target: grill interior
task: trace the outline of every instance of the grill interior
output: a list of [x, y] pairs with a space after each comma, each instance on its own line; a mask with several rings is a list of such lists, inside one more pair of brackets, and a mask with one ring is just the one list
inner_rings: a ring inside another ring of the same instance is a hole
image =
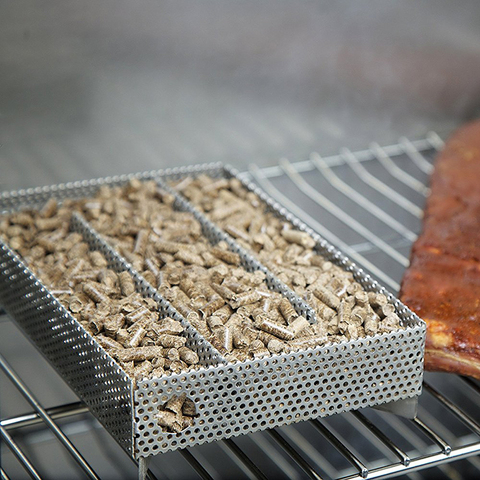
[[[430, 468], [421, 474], [422, 478], [471, 478], [478, 474], [480, 462], [475, 456], [480, 452], [480, 414], [476, 406], [480, 398], [480, 386], [476, 381], [452, 375], [427, 374], [417, 420], [407, 420], [372, 409], [297, 424], [157, 456], [150, 461], [149, 478], [322, 478], [329, 479], [384, 478], [403, 474], [411, 478], [420, 478], [416, 470]], [[353, 153], [343, 149], [339, 155], [323, 158], [314, 153], [308, 160], [293, 163], [283, 158], [276, 166], [263, 168], [253, 165], [241, 175], [259, 184], [264, 190], [326, 239], [337, 246], [390, 290], [397, 293], [412, 243], [418, 234], [434, 155], [444, 142], [432, 132], [424, 140], [412, 141], [404, 138], [396, 145], [384, 147], [374, 144], [367, 150]], [[2, 478], [84, 478], [133, 478], [138, 467], [103, 429], [23, 335], [7, 315], [0, 316], [2, 334], [0, 341], [1, 391]], [[454, 467], [448, 463], [465, 458]]]

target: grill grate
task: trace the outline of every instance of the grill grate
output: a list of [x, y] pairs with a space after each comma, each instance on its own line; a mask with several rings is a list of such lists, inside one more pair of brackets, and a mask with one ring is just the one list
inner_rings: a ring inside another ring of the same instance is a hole
[[[467, 472], [465, 476], [478, 474], [480, 462], [475, 456], [480, 453], [480, 416], [475, 408], [480, 398], [480, 387], [476, 381], [442, 374], [427, 374], [424, 393], [420, 399], [418, 419], [409, 420], [369, 409], [301, 423], [154, 457], [150, 465], [149, 478], [296, 478], [330, 478], [341, 479], [382, 478], [405, 474], [415, 479], [413, 471], [436, 466], [435, 478], [458, 478], [454, 468]], [[292, 163], [282, 159], [277, 166], [260, 169], [253, 165], [242, 176], [257, 183], [272, 196], [329, 241], [333, 243], [392, 290], [397, 291], [410, 249], [419, 229], [433, 156], [444, 142], [433, 132], [425, 140], [413, 141], [404, 138], [396, 145], [382, 148], [373, 143], [369, 150], [353, 153], [344, 149], [339, 155], [323, 158], [314, 153], [308, 161]], [[7, 394], [20, 391], [34, 410], [26, 415], [13, 414], [0, 420], [3, 456], [1, 478], [19, 478], [19, 464], [24, 467], [22, 475], [34, 478], [50, 477], [42, 460], [35, 453], [33, 436], [50, 428], [55, 434], [49, 441], [58, 443], [76, 460], [68, 465], [68, 472], [57, 472], [58, 478], [81, 476], [108, 478], [102, 469], [113, 464], [111, 455], [78, 446], [79, 431], [84, 424], [87, 437], [101, 430], [81, 402], [66, 403], [47, 409], [27, 385], [30, 380], [21, 378], [7, 359], [8, 336], [0, 340], [0, 370]], [[132, 478], [137, 464], [112, 443], [111, 447], [125, 463], [124, 478]], [[7, 315], [2, 315], [0, 323], [14, 327]], [[470, 457], [452, 467], [448, 462]]]

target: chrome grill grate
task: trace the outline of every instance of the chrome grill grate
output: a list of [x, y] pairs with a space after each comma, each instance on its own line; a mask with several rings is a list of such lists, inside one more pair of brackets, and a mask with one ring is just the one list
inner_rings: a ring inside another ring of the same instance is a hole
[[[474, 456], [480, 454], [480, 416], [475, 405], [480, 399], [480, 387], [476, 381], [442, 374], [427, 374], [424, 392], [420, 400], [418, 419], [408, 420], [369, 409], [301, 423], [154, 457], [150, 465], [150, 478], [323, 478], [328, 479], [383, 478], [404, 474], [416, 479], [415, 470], [436, 467], [433, 478], [457, 478], [461, 470], [467, 478], [478, 475], [480, 461]], [[314, 153], [308, 161], [292, 163], [282, 159], [277, 166], [261, 169], [253, 165], [241, 176], [255, 181], [272, 196], [325, 238], [336, 245], [390, 289], [397, 291], [408, 257], [411, 244], [419, 232], [424, 200], [428, 192], [427, 182], [435, 152], [443, 143], [433, 132], [425, 140], [415, 141], [401, 139], [398, 145], [381, 148], [374, 143], [369, 150], [353, 153], [344, 149], [339, 155], [323, 158]], [[0, 426], [3, 456], [1, 478], [81, 478], [82, 474], [94, 478], [133, 478], [137, 466], [108, 436], [102, 435], [102, 429], [80, 402], [69, 402], [49, 408], [42, 406], [40, 390], [36, 393], [30, 386], [33, 374], [26, 373], [10, 340], [14, 339], [30, 348], [7, 316], [0, 317], [4, 334], [0, 340], [2, 396], [14, 397], [18, 390], [27, 400], [34, 412], [24, 415], [4, 410]], [[54, 467], [45, 463], [39, 454], [46, 442], [48, 449], [62, 448], [74, 461], [65, 460]], [[88, 442], [99, 435], [106, 448], [92, 451]], [[466, 457], [471, 457], [453, 465], [447, 463]], [[64, 386], [57, 376], [49, 380]]]

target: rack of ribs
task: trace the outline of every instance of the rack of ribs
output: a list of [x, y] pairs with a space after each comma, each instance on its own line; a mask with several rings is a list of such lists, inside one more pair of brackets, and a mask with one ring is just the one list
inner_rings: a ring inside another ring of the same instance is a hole
[[403, 278], [400, 299], [427, 322], [427, 336], [425, 354], [425, 366], [427, 370], [452, 372], [480, 379], [480, 120], [460, 128], [447, 142], [443, 151], [438, 155], [431, 179], [431, 194], [427, 200], [422, 233], [413, 246], [410, 265]]

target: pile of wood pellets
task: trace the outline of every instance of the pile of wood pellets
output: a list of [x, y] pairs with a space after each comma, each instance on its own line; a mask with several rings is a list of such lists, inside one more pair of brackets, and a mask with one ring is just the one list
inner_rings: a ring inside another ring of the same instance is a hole
[[[401, 328], [400, 320], [393, 305], [389, 303], [384, 295], [364, 291], [359, 283], [353, 280], [353, 274], [343, 270], [315, 252], [315, 240], [307, 233], [294, 229], [291, 224], [276, 216], [256, 194], [246, 189], [238, 179], [213, 178], [203, 174], [195, 178], [189, 177], [170, 183], [176, 190], [183, 195], [198, 209], [229, 234], [242, 246], [251, 252], [282, 281], [291, 288], [315, 310], [317, 318], [316, 330], [323, 339], [323, 343], [351, 340], [386, 332]], [[306, 341], [304, 345], [317, 344], [316, 340]]]
[[262, 357], [325, 342], [325, 332], [310, 324], [304, 317], [298, 315], [290, 302], [279, 293], [269, 290], [264, 273], [260, 271], [248, 272], [240, 266], [240, 257], [223, 242], [212, 245], [202, 233], [200, 224], [191, 213], [176, 211], [172, 206], [174, 198], [151, 182], [141, 182], [133, 180], [125, 187], [111, 188], [103, 187], [94, 200], [84, 200], [82, 213], [95, 229], [105, 237], [182, 315], [229, 360], [242, 360]]
[[69, 233], [70, 206], [57, 209], [56, 202], [51, 201], [40, 211], [23, 211], [2, 219], [0, 232], [10, 245], [14, 246], [35, 274], [94, 338], [120, 365], [129, 376], [136, 380], [161, 376], [167, 372], [177, 373], [195, 367], [199, 362], [198, 355], [186, 346], [186, 337], [182, 335], [184, 328], [181, 323], [170, 318], [159, 319], [157, 302], [135, 292], [135, 286], [131, 275], [125, 271], [118, 274], [108, 268], [107, 261], [100, 251], [91, 251], [79, 233]]
[[155, 415], [159, 425], [167, 432], [172, 433], [178, 433], [194, 424], [194, 419], [197, 415], [195, 403], [183, 393], [179, 395], [173, 395], [164, 405], [160, 407], [158, 413]]
[[217, 349], [231, 361], [252, 359], [324, 344], [356, 339], [401, 328], [399, 317], [384, 295], [364, 291], [351, 274], [334, 265], [316, 252], [314, 239], [278, 217], [252, 192], [247, 191], [238, 179], [213, 178], [201, 174], [197, 179], [189, 177], [171, 183], [176, 189], [255, 256], [314, 309], [318, 320], [314, 326], [298, 314], [286, 298], [268, 288], [264, 272], [247, 272], [241, 265], [241, 258], [223, 242], [212, 245], [202, 233], [201, 225], [191, 213], [175, 211], [174, 197], [152, 181], [132, 180], [123, 187], [102, 186], [94, 197], [77, 200], [65, 200], [60, 206], [52, 199], [40, 210], [21, 211], [0, 218], [0, 233], [11, 247], [18, 251], [42, 281], [54, 291], [60, 300], [133, 379], [158, 376], [165, 372], [180, 372], [198, 365], [198, 355], [186, 347], [182, 324], [169, 318], [159, 320], [156, 303], [137, 295], [129, 273], [118, 274], [108, 269], [105, 259], [99, 252], [91, 252], [78, 233], [69, 233], [70, 217], [73, 211], [81, 212], [94, 228]]

